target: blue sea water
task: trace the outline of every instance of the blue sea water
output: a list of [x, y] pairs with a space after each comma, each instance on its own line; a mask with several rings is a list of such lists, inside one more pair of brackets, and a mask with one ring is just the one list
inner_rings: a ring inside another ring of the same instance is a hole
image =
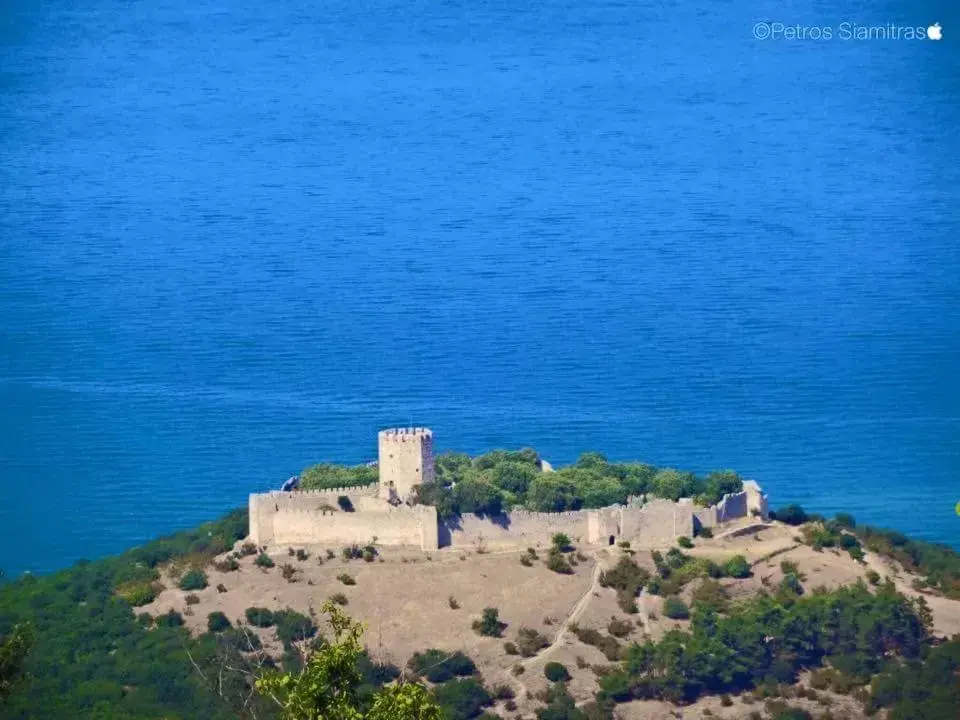
[[[360, 462], [375, 457], [377, 429], [394, 424], [430, 425], [442, 450], [534, 446], [556, 465], [585, 450], [701, 471], [730, 466], [761, 482], [776, 505], [791, 501], [960, 546], [960, 215], [960, 16], [952, 2], [848, 2], [544, 0], [304, 1], [300, 0], [5, 1], [0, 18], [0, 564], [9, 574], [58, 568], [210, 519], [316, 461]], [[943, 41], [754, 39], [756, 21], [796, 25], [943, 25]]]

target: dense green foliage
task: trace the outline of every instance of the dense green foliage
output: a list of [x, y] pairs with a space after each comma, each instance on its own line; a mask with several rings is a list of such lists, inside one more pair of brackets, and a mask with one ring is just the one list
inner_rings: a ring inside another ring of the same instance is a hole
[[329, 617], [333, 635], [329, 641], [321, 644], [309, 657], [304, 667], [295, 672], [268, 671], [256, 679], [256, 689], [261, 696], [271, 699], [280, 709], [280, 717], [284, 720], [412, 720], [441, 720], [441, 709], [429, 696], [425, 688], [415, 683], [404, 683], [375, 690], [365, 703], [361, 691], [364, 679], [361, 663], [363, 652], [360, 640], [364, 627], [348, 619], [333, 603], [326, 603], [322, 609]]
[[[174, 612], [147, 626], [136, 618], [130, 604], [117, 593], [132, 583], [153, 582], [158, 576], [158, 564], [180, 558], [196, 559], [227, 551], [248, 532], [246, 511], [234, 511], [221, 520], [146, 544], [118, 556], [91, 563], [82, 561], [72, 568], [44, 577], [28, 575], [0, 587], [0, 636], [6, 636], [16, 624], [30, 621], [35, 633], [35, 643], [23, 666], [29, 677], [8, 700], [4, 718], [116, 718], [203, 717], [214, 720], [238, 717], [228, 704], [207, 689], [191, 663], [188, 651], [200, 667], [212, 667], [223, 648], [214, 635], [192, 640], [182, 626], [182, 617]], [[228, 691], [243, 691], [239, 678]]]
[[537, 453], [529, 448], [519, 451], [494, 451], [473, 459], [462, 453], [443, 453], [436, 458], [437, 485], [420, 487], [420, 501], [436, 505], [441, 518], [450, 519], [462, 514], [496, 515], [509, 508], [518, 506], [538, 511], [551, 512], [602, 507], [626, 502], [628, 496], [646, 493], [675, 500], [681, 497], [693, 497], [701, 504], [714, 504], [725, 494], [742, 490], [742, 479], [733, 471], [715, 471], [700, 479], [694, 474], [669, 468], [663, 469], [640, 463], [611, 463], [598, 453], [585, 453], [575, 464], [547, 473], [542, 473]]
[[660, 642], [629, 646], [621, 671], [600, 679], [604, 695], [620, 702], [632, 698], [661, 698], [676, 702], [691, 701], [706, 693], [740, 692], [764, 682], [794, 682], [798, 671], [828, 662], [846, 673], [866, 679], [884, 668], [892, 655], [914, 660], [923, 656], [928, 638], [927, 630], [912, 604], [887, 583], [872, 593], [862, 583], [829, 593], [823, 592], [785, 602], [778, 598], [764, 595], [735, 606], [728, 616], [720, 616], [711, 606], [695, 605], [689, 631], [671, 630]]
[[5, 636], [0, 634], [0, 705], [12, 691], [15, 685], [22, 679], [24, 663], [32, 645], [32, 634], [28, 628], [19, 625], [13, 627]]
[[433, 649], [429, 649], [421, 653], [415, 653], [408, 664], [411, 670], [418, 676], [423, 676], [432, 683], [442, 683], [457, 677], [470, 676], [476, 671], [476, 667], [472, 660], [460, 651], [450, 652]]
[[378, 472], [376, 466], [361, 465], [350, 467], [325, 463], [321, 463], [304, 469], [300, 474], [300, 489], [307, 490], [334, 489], [338, 488], [370, 485], [378, 481]]
[[564, 682], [570, 679], [570, 674], [566, 667], [562, 664], [558, 662], [548, 662], [544, 667], [544, 674], [547, 679], [552, 682]]
[[960, 704], [960, 637], [956, 637], [951, 641], [928, 650], [923, 662], [912, 661], [894, 665], [872, 680], [868, 709], [891, 708], [890, 720], [911, 720], [918, 717], [927, 720], [955, 720]]

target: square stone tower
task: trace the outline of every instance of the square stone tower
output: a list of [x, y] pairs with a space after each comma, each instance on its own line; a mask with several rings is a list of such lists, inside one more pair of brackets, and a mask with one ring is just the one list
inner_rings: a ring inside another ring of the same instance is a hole
[[380, 431], [378, 436], [379, 454], [378, 466], [379, 472], [379, 482], [378, 497], [393, 502], [402, 502], [408, 499], [414, 486], [435, 482], [435, 473], [432, 431], [426, 428], [393, 428]]

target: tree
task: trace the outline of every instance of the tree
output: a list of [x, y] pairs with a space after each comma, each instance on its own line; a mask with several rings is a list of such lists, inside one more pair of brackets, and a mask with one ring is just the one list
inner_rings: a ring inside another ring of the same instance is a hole
[[33, 644], [33, 633], [27, 626], [17, 625], [7, 637], [0, 637], [0, 704], [13, 692], [14, 686], [23, 678], [23, 667], [25, 659]]
[[281, 710], [282, 720], [400, 720], [441, 720], [441, 710], [422, 686], [414, 683], [403, 683], [376, 691], [370, 710], [365, 716], [361, 711], [359, 689], [363, 680], [360, 664], [363, 651], [360, 641], [365, 626], [351, 620], [334, 603], [326, 602], [321, 609], [328, 616], [333, 635], [329, 642], [323, 644], [309, 656], [300, 673], [268, 672], [256, 680], [256, 690], [263, 696], [272, 700]]
[[721, 500], [724, 495], [737, 493], [742, 491], [743, 487], [743, 482], [741, 477], [735, 471], [729, 470], [720, 470], [709, 473], [705, 479], [705, 487], [703, 495], [707, 505], [715, 504]]
[[652, 493], [659, 497], [675, 501], [683, 497], [688, 497], [692, 495], [696, 485], [695, 477], [690, 473], [684, 473], [675, 469], [667, 468], [657, 472], [652, 479]]
[[502, 496], [499, 490], [481, 477], [468, 478], [458, 483], [453, 490], [454, 500], [459, 508], [460, 512], [481, 515], [498, 515], [502, 510]]

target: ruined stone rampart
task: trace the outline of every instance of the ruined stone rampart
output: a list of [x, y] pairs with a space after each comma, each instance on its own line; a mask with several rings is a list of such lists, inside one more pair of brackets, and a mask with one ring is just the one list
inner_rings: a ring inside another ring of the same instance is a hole
[[484, 546], [490, 549], [517, 547], [548, 546], [554, 533], [565, 533], [575, 542], [586, 541], [588, 516], [591, 511], [575, 511], [555, 513], [543, 513], [520, 510], [514, 511], [491, 517], [479, 517], [475, 515], [464, 515], [454, 521], [445, 522], [441, 534], [441, 544], [457, 548]]

